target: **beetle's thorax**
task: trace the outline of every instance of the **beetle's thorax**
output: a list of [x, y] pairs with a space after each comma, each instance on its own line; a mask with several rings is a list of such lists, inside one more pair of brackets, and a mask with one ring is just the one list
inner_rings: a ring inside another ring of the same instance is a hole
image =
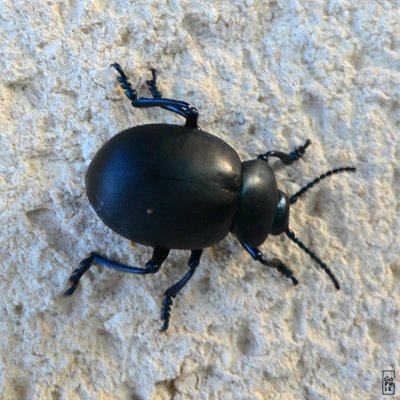
[[279, 190], [278, 191], [279, 199], [277, 205], [276, 212], [274, 220], [271, 231], [271, 235], [278, 235], [284, 233], [288, 229], [289, 225], [290, 203], [289, 199], [285, 193]]
[[239, 240], [247, 245], [255, 247], [263, 243], [271, 231], [274, 224], [276, 212], [280, 197], [277, 187], [275, 176], [273, 171], [267, 163], [258, 159], [249, 161], [242, 163], [243, 174], [242, 175], [242, 184], [238, 206], [232, 230]]

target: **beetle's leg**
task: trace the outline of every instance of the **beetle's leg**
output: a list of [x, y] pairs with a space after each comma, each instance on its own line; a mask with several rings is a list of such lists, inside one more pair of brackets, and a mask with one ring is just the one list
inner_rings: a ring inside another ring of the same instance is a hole
[[141, 97], [131, 103], [133, 107], [139, 108], [143, 108], [160, 107], [168, 110], [178, 114], [186, 118], [185, 126], [193, 128], [197, 128], [198, 110], [194, 107], [190, 106], [190, 104], [179, 100], [160, 98], [154, 99]]
[[122, 68], [118, 63], [115, 63], [110, 65], [117, 70], [120, 75], [117, 80], [125, 91], [126, 96], [130, 99], [133, 107], [140, 108], [160, 107], [178, 114], [186, 118], [186, 122], [185, 126], [190, 127], [197, 128], [198, 110], [186, 102], [178, 100], [161, 98], [161, 93], [156, 86], [155, 81], [156, 75], [153, 74], [153, 85], [150, 80], [148, 84], [154, 98], [145, 98], [143, 97], [137, 98], [137, 92], [132, 87], [125, 73]]
[[190, 257], [188, 262], [189, 270], [184, 276], [184, 277], [164, 292], [164, 298], [162, 302], [161, 314], [161, 318], [164, 322], [161, 331], [163, 332], [167, 330], [169, 325], [171, 308], [173, 302], [172, 298], [175, 298], [179, 291], [183, 288], [193, 275], [196, 269], [199, 264], [202, 253], [202, 250], [193, 250]]
[[72, 283], [71, 287], [65, 291], [64, 295], [69, 296], [73, 294], [77, 287], [80, 279], [90, 268], [93, 262], [95, 262], [120, 271], [137, 274], [143, 274], [156, 273], [160, 268], [162, 263], [164, 262], [168, 255], [170, 250], [158, 247], [155, 247], [153, 253], [152, 258], [146, 263], [145, 268], [127, 266], [110, 260], [94, 252], [87, 258], [81, 261], [78, 269], [75, 269], [69, 279]]
[[281, 274], [288, 278], [292, 281], [293, 285], [297, 285], [298, 281], [295, 277], [293, 273], [287, 265], [286, 265], [280, 260], [276, 258], [269, 260], [265, 259], [263, 254], [258, 248], [249, 246], [242, 242], [241, 243], [245, 249], [252, 257], [253, 259], [258, 261], [264, 265], [273, 268], [277, 269]]
[[122, 68], [118, 63], [113, 63], [115, 64], [110, 65], [117, 70], [120, 75], [117, 79], [121, 86], [121, 88], [125, 90], [125, 94], [128, 98], [129, 99], [134, 102], [137, 98], [137, 94], [136, 90], [132, 88], [131, 84], [128, 79], [128, 78]]
[[286, 165], [288, 165], [292, 163], [302, 157], [305, 152], [306, 148], [312, 143], [309, 139], [305, 142], [305, 144], [296, 148], [290, 153], [286, 153], [279, 151], [271, 151], [264, 154], [258, 156], [258, 159], [268, 162], [268, 158], [270, 157], [274, 157], [278, 158]]
[[152, 74], [152, 79], [146, 81], [149, 90], [154, 98], [162, 98], [162, 94], [158, 87], [156, 82], [157, 80], [157, 71], [153, 68], [150, 69], [150, 70]]

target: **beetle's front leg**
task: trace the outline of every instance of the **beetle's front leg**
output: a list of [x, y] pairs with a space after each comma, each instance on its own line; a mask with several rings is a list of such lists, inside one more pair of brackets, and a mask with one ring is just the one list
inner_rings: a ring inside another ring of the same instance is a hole
[[155, 247], [153, 253], [152, 258], [146, 263], [145, 268], [127, 266], [108, 259], [105, 257], [94, 252], [87, 258], [81, 261], [78, 269], [75, 269], [69, 279], [72, 283], [72, 286], [64, 292], [65, 297], [73, 294], [77, 287], [81, 278], [90, 268], [93, 262], [95, 262], [120, 271], [137, 274], [146, 274], [158, 272], [162, 264], [168, 256], [170, 250], [158, 247]]
[[257, 248], [249, 246], [242, 242], [240, 242], [247, 252], [251, 255], [254, 260], [258, 261], [264, 265], [273, 268], [277, 269], [281, 274], [288, 278], [292, 281], [293, 285], [297, 285], [298, 281], [289, 267], [280, 260], [276, 258], [269, 260], [265, 259], [263, 253]]
[[268, 158], [271, 157], [275, 157], [280, 159], [285, 165], [289, 165], [295, 161], [302, 157], [305, 152], [307, 147], [312, 143], [309, 139], [305, 142], [305, 144], [296, 148], [290, 153], [286, 153], [279, 151], [271, 151], [264, 154], [258, 156], [258, 159], [268, 162]]
[[184, 276], [184, 277], [172, 286], [165, 291], [161, 311], [161, 318], [164, 322], [161, 331], [165, 332], [168, 328], [170, 320], [170, 315], [171, 309], [173, 302], [172, 298], [175, 298], [179, 291], [183, 288], [193, 275], [196, 269], [199, 264], [202, 253], [202, 250], [192, 250], [190, 258], [188, 262], [189, 270]]

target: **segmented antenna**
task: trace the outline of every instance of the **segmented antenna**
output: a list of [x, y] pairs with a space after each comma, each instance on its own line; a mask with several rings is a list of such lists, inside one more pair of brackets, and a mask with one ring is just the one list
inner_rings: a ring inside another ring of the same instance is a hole
[[327, 265], [312, 251], [302, 242], [296, 237], [294, 232], [290, 229], [287, 229], [286, 232], [287, 236], [311, 257], [322, 269], [326, 272], [333, 282], [336, 289], [340, 291], [340, 286], [339, 282], [333, 273]]
[[320, 176], [307, 184], [307, 185], [302, 188], [296, 193], [290, 197], [290, 204], [294, 204], [298, 199], [301, 196], [307, 191], [320, 182], [321, 180], [326, 178], [334, 174], [342, 172], [349, 171], [353, 172], [356, 171], [356, 167], [340, 167], [342, 168], [338, 168], [330, 170]]

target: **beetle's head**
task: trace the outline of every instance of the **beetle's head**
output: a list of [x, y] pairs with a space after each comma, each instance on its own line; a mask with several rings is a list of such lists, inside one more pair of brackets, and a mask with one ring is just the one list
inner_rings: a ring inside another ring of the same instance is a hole
[[306, 185], [289, 198], [286, 194], [277, 189], [276, 181], [271, 168], [263, 161], [259, 159], [242, 163], [243, 170], [243, 180], [240, 200], [232, 229], [236, 236], [241, 241], [245, 248], [252, 248], [251, 252], [264, 241], [269, 234], [276, 235], [284, 233], [313, 259], [329, 276], [338, 290], [340, 287], [339, 282], [326, 264], [311, 250], [302, 242], [298, 239], [294, 233], [289, 227], [289, 223], [290, 205], [294, 204], [302, 195], [325, 178], [337, 173], [347, 171], [355, 171], [355, 168], [351, 167], [336, 168], [325, 173]]
[[279, 199], [277, 203], [276, 211], [274, 219], [271, 230], [271, 234], [276, 235], [283, 233], [287, 233], [289, 229], [289, 219], [290, 205], [296, 203], [299, 197], [301, 197], [304, 193], [317, 184], [323, 179], [337, 173], [347, 171], [355, 171], [355, 168], [351, 167], [345, 167], [341, 168], [337, 168], [329, 171], [323, 174], [309, 183], [289, 198], [286, 194], [278, 190], [278, 195]]

